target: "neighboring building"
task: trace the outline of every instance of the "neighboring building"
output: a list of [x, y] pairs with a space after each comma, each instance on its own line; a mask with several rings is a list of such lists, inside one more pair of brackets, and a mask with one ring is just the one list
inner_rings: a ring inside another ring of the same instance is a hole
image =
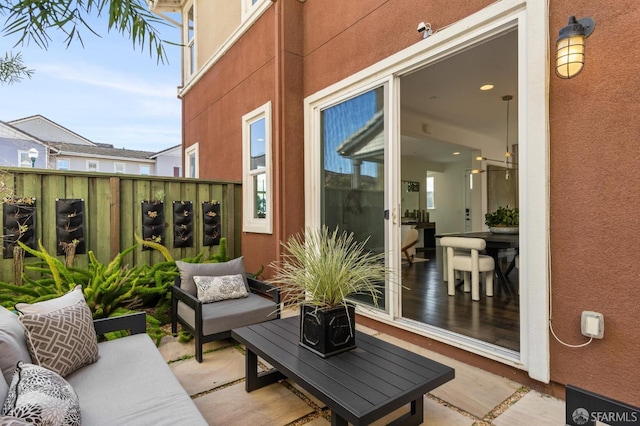
[[155, 168], [156, 166], [156, 174], [160, 176], [165, 176], [182, 177], [182, 170], [181, 166], [182, 160], [182, 145], [177, 145], [151, 155], [149, 158], [156, 161]]
[[[633, 2], [541, 0], [421, 1], [417, 0], [234, 0], [154, 0], [151, 7], [158, 13], [182, 13], [183, 75], [179, 95], [183, 100], [183, 144], [186, 176], [243, 182], [242, 250], [249, 271], [282, 257], [280, 242], [306, 226], [335, 225], [372, 235], [372, 250], [384, 246], [389, 266], [401, 276], [401, 182], [431, 179], [429, 211], [438, 233], [484, 229], [484, 214], [502, 192], [510, 191], [520, 208], [518, 317], [519, 350], [506, 350], [499, 342], [468, 338], [455, 331], [405, 317], [400, 282], [387, 283], [380, 308], [360, 309], [361, 316], [399, 333], [409, 332], [421, 344], [510, 377], [529, 377], [539, 383], [572, 384], [640, 407], [640, 380], [636, 285], [639, 267], [635, 256], [640, 226], [637, 216], [640, 116], [639, 45], [633, 42], [640, 10]], [[555, 42], [569, 15], [593, 18], [597, 24], [588, 40], [584, 71], [574, 79], [562, 79], [554, 74]], [[604, 338], [581, 347], [568, 347], [588, 341], [579, 331], [582, 311], [603, 312], [606, 324]], [[424, 20], [434, 31], [427, 39], [415, 30]], [[426, 209], [426, 194], [420, 194], [420, 206]], [[546, 388], [561, 393], [560, 385]], [[488, 83], [495, 89], [480, 91]]]
[[[23, 157], [28, 158], [28, 149], [35, 148], [39, 153], [35, 167], [63, 170], [88, 171], [114, 174], [118, 173], [166, 176], [175, 176], [182, 164], [179, 147], [174, 147], [158, 152], [143, 151], [115, 148], [109, 144], [95, 143], [60, 125], [40, 115], [36, 115], [0, 124], [0, 138], [2, 163], [6, 166], [31, 167], [31, 162], [25, 162]], [[20, 161], [11, 160], [18, 155]]]
[[[6, 123], [0, 121], [0, 167], [28, 167], [47, 168], [49, 150], [48, 146], [38, 139]], [[35, 149], [40, 154], [33, 165], [29, 157], [29, 151]]]

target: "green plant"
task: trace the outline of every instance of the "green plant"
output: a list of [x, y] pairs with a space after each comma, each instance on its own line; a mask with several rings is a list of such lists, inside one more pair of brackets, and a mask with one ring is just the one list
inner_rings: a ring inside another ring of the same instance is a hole
[[298, 233], [289, 238], [286, 243], [281, 243], [285, 250], [281, 260], [270, 264], [276, 274], [268, 282], [280, 285], [281, 293], [294, 304], [306, 303], [321, 308], [328, 308], [347, 304], [346, 298], [358, 294], [370, 294], [375, 304], [381, 293], [379, 286], [390, 273], [384, 263], [384, 253], [374, 254], [365, 249], [367, 241], [361, 242], [356, 241], [353, 233], [348, 234], [344, 232], [340, 234], [337, 228], [331, 232], [324, 226], [320, 229], [307, 228], [304, 234]]
[[505, 207], [500, 206], [495, 212], [485, 214], [485, 224], [490, 227], [495, 227], [504, 226], [515, 227], [519, 225], [519, 212], [517, 207], [511, 209], [508, 205]]

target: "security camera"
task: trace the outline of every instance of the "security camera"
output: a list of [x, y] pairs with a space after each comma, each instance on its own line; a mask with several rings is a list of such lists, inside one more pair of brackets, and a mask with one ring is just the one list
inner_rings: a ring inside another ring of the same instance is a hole
[[424, 33], [422, 38], [427, 38], [428, 36], [432, 34], [431, 24], [423, 22], [418, 23], [417, 32], [420, 33]]

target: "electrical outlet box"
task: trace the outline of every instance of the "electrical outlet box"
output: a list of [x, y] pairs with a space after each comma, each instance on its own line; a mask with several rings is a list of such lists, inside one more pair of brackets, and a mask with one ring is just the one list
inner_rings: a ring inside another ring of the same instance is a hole
[[581, 318], [581, 331], [583, 335], [591, 338], [602, 339], [604, 334], [604, 319], [603, 314], [597, 312], [589, 311], [583, 311]]

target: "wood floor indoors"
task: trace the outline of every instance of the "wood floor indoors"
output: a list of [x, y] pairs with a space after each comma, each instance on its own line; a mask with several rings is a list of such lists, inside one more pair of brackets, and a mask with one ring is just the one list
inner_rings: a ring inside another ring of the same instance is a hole
[[428, 258], [427, 262], [415, 262], [411, 265], [402, 264], [402, 283], [404, 287], [402, 295], [403, 317], [418, 321], [519, 352], [520, 340], [518, 281], [518, 269], [513, 269], [508, 278], [516, 292], [511, 298], [499, 290], [498, 279], [494, 279], [495, 288], [493, 297], [486, 297], [483, 285], [481, 289], [481, 300], [475, 302], [471, 300], [471, 294], [463, 292], [462, 286], [457, 287], [455, 296], [448, 296], [447, 285], [442, 278], [442, 252], [440, 247], [428, 250], [417, 253], [417, 257]]

